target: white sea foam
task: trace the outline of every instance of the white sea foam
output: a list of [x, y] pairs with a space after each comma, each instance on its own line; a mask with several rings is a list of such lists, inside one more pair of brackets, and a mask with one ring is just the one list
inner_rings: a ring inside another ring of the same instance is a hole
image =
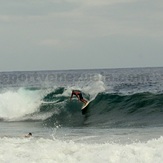
[[137, 163], [154, 163], [152, 162], [162, 163], [163, 157], [162, 153], [163, 147], [163, 136], [158, 139], [154, 139], [149, 141], [145, 143], [134, 143], [126, 145], [118, 144], [107, 143], [103, 144], [90, 144], [76, 143], [72, 141], [63, 141], [55, 139], [33, 138], [26, 139], [24, 138], [0, 138], [0, 144], [1, 142], [0, 151], [0, 162], [3, 163], [9, 163], [7, 162], [13, 163], [22, 162], [27, 163], [25, 162], [52, 163], [66, 163], [64, 162], [71, 163], [100, 163], [98, 162], [107, 163], [130, 163], [128, 162]]
[[33, 113], [37, 111], [41, 102], [40, 98], [41, 99], [39, 91], [34, 91], [28, 90], [21, 88], [17, 90], [9, 90], [5, 92], [0, 94], [0, 117], [4, 119], [10, 120], [17, 119], [26, 115], [29, 114]]
[[83, 87], [83, 91], [88, 93], [90, 95], [91, 99], [95, 98], [98, 93], [103, 92], [107, 89], [104, 87], [106, 87], [103, 81], [102, 80], [102, 75], [99, 74], [95, 76], [95, 80], [89, 82], [88, 85], [89, 86]]

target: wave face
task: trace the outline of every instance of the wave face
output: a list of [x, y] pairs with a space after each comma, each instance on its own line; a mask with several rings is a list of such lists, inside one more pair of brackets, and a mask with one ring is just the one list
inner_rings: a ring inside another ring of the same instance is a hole
[[[52, 74], [45, 75], [45, 72], [39, 72], [33, 82], [33, 74], [26, 71], [24, 76], [18, 77], [22, 80], [28, 79], [28, 82], [20, 83], [14, 74], [16, 85], [13, 83], [4, 84], [5, 87], [1, 88], [0, 93], [0, 119], [3, 121], [41, 121], [46, 126], [82, 127], [82, 126], [111, 128], [118, 127], [133, 127], [156, 126], [162, 126], [163, 122], [163, 94], [162, 79], [157, 78], [157, 81], [154, 77], [155, 72], [158, 76], [162, 77], [162, 68], [158, 69], [145, 69], [111, 70], [103, 70], [77, 71], [60, 72], [65, 75], [60, 75], [57, 83], [50, 84], [44, 80], [48, 77], [49, 80], [56, 79], [54, 75], [59, 74], [59, 72], [53, 72], [53, 76]], [[82, 103], [75, 98], [70, 101], [70, 97], [72, 89], [80, 89], [83, 93], [83, 97], [91, 101], [88, 107], [88, 111], [86, 115], [81, 114]], [[43, 82], [38, 84], [38, 79], [40, 76]], [[131, 74], [137, 74], [137, 76], [131, 79]], [[6, 75], [5, 80], [12, 79], [11, 77]], [[83, 75], [84, 73], [87, 74], [87, 78]], [[62, 78], [66, 76], [68, 80]], [[29, 80], [32, 84], [28, 85]], [[73, 81], [69, 79], [73, 77]], [[111, 73], [108, 76], [107, 72]], [[61, 83], [61, 78], [64, 79]], [[123, 73], [125, 76], [121, 77]], [[66, 74], [70, 74], [67, 77]], [[3, 84], [2, 80], [0, 83]], [[143, 79], [141, 83], [141, 79]]]
[[[82, 104], [75, 100], [70, 102], [68, 97], [62, 97], [64, 96], [57, 97], [54, 91], [47, 96], [46, 95], [45, 99], [55, 101], [54, 103], [46, 103], [42, 104], [40, 111], [45, 112], [43, 111], [49, 112], [55, 109], [55, 113], [51, 114], [53, 115], [44, 121], [49, 125], [52, 125], [57, 123], [57, 125], [68, 126], [80, 126], [85, 125], [95, 127], [99, 126], [102, 127], [134, 127], [155, 126], [159, 126], [163, 124], [163, 118], [162, 120], [163, 112], [163, 94], [139, 93], [131, 95], [127, 95], [111, 94], [103, 92], [98, 94], [90, 103], [88, 108], [88, 112], [83, 120], [83, 118], [81, 115], [81, 110]], [[53, 99], [49, 95], [53, 95]]]

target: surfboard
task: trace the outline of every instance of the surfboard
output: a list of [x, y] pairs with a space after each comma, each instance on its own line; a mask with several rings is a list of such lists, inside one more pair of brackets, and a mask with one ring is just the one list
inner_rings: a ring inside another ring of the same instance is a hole
[[82, 110], [89, 105], [90, 101], [88, 101], [82, 108]]
[[86, 114], [88, 106], [90, 102], [89, 100], [82, 108], [81, 110], [83, 115]]

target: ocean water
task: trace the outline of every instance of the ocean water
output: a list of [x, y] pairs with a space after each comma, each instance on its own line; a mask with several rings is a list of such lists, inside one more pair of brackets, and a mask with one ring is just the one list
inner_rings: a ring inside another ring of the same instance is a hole
[[[163, 149], [163, 68], [129, 68], [127, 69], [108, 69], [86, 70], [43, 71], [19, 72], [0, 72], [0, 79], [0, 163], [6, 163], [29, 162], [36, 163], [66, 163], [94, 163], [98, 162], [107, 163], [151, 163], [155, 162], [159, 163], [163, 163], [163, 157], [162, 153]], [[91, 101], [85, 115], [82, 115], [81, 110], [83, 104], [74, 97], [70, 102], [70, 97], [72, 89], [78, 89], [82, 91], [85, 98]], [[34, 135], [29, 138], [23, 137], [30, 132]]]

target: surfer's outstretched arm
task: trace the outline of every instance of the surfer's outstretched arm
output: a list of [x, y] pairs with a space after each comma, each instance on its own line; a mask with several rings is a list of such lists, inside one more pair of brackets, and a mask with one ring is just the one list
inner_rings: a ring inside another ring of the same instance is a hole
[[73, 95], [73, 91], [70, 98], [70, 100], [71, 100], [74, 94]]
[[70, 98], [70, 100], [71, 100], [74, 94], [75, 95], [76, 95], [73, 90]]

